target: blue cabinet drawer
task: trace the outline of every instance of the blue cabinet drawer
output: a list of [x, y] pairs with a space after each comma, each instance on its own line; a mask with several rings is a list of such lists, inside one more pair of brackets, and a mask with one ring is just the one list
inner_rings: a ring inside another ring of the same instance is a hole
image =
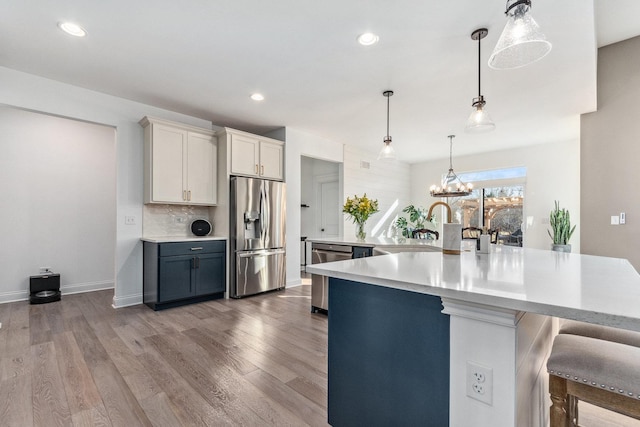
[[226, 241], [222, 240], [218, 241], [201, 241], [185, 242], [165, 243], [159, 244], [159, 256], [163, 257], [166, 256], [189, 255], [194, 255], [202, 253], [225, 252], [226, 250]]

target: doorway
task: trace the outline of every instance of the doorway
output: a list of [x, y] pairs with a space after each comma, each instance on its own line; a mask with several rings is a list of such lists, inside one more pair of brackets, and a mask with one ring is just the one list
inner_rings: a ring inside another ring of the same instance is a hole
[[341, 176], [339, 163], [309, 157], [301, 156], [301, 267], [310, 261], [310, 245], [305, 243], [306, 238], [328, 238], [341, 236], [342, 232]]

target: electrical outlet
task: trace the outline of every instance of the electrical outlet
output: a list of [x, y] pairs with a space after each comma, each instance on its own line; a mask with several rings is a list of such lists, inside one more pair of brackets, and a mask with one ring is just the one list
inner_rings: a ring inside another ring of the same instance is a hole
[[615, 215], [613, 216], [611, 216], [611, 225], [618, 225], [620, 224], [620, 220], [619, 216]]
[[492, 406], [493, 380], [492, 369], [467, 360], [467, 367], [466, 384], [467, 396]]
[[135, 216], [125, 216], [125, 225], [134, 225], [136, 224], [136, 220]]

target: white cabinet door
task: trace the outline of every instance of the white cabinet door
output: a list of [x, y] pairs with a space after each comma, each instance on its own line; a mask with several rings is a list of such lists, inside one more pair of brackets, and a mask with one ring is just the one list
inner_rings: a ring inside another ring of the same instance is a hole
[[204, 204], [209, 205], [217, 203], [217, 145], [214, 137], [207, 135], [192, 132], [188, 132], [187, 159], [186, 165], [187, 173], [186, 187], [187, 195], [187, 201], [194, 204]]
[[260, 142], [257, 138], [253, 138], [242, 135], [234, 135], [231, 136], [231, 173], [243, 175], [256, 176], [259, 174], [259, 150]]
[[152, 202], [182, 203], [184, 195], [183, 191], [185, 187], [186, 175], [183, 169], [184, 158], [187, 141], [187, 132], [166, 126], [153, 124], [152, 131], [152, 136], [153, 140], [151, 158], [152, 176]]
[[260, 175], [264, 178], [282, 180], [284, 176], [283, 145], [277, 143], [265, 141], [260, 141]]

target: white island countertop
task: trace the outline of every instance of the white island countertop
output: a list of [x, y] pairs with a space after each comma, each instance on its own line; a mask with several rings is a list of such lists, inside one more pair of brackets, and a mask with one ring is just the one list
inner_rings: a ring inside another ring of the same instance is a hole
[[310, 237], [305, 240], [314, 243], [320, 243], [340, 245], [346, 245], [362, 247], [379, 247], [385, 249], [418, 249], [426, 251], [442, 251], [442, 240], [412, 239], [398, 239], [383, 237], [367, 237], [364, 241], [354, 238], [342, 238], [338, 237], [322, 238], [314, 238]]
[[142, 241], [154, 243], [186, 242], [205, 241], [222, 240], [226, 240], [226, 237], [214, 236], [201, 236], [203, 237], [195, 236], [146, 236], [141, 238]]
[[491, 245], [491, 254], [464, 252], [460, 255], [447, 255], [436, 252], [410, 252], [336, 262], [308, 265], [307, 272], [349, 280], [433, 295], [468, 303], [482, 304], [495, 307], [577, 320], [640, 331], [640, 276], [627, 260], [622, 259]]

